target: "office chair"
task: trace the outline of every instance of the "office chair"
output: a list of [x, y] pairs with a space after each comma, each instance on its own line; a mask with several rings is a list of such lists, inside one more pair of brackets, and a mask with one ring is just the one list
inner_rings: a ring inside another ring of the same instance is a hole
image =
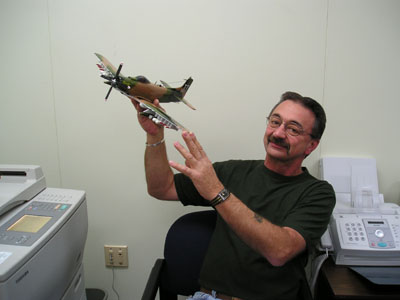
[[[213, 210], [194, 212], [182, 216], [176, 220], [170, 228], [167, 234], [164, 247], [164, 259], [158, 258], [153, 267], [143, 294], [141, 300], [154, 300], [159, 291], [159, 300], [177, 300], [178, 295], [188, 296], [193, 294], [200, 289], [198, 282], [199, 275], [202, 264], [210, 239], [215, 227], [217, 213]], [[309, 265], [312, 269], [311, 275], [308, 279], [309, 287], [313, 296], [317, 277], [319, 272], [319, 268], [322, 264], [321, 257], [314, 258], [310, 257]], [[315, 268], [315, 264], [320, 265]]]
[[177, 219], [170, 228], [167, 234], [164, 247], [164, 258], [157, 259], [153, 267], [143, 294], [141, 300], [154, 300], [159, 290], [159, 300], [177, 300], [178, 295], [188, 296], [193, 294], [200, 289], [198, 282], [199, 275], [203, 260], [212, 234], [214, 230], [217, 216], [215, 210], [205, 210], [207, 211], [194, 212], [184, 215]]

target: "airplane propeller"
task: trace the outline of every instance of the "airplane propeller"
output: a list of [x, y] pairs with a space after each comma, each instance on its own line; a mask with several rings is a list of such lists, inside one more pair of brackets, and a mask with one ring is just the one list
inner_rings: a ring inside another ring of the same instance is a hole
[[105, 98], [105, 100], [107, 100], [110, 94], [112, 89], [116, 86], [117, 86], [117, 84], [120, 80], [119, 74], [122, 68], [123, 64], [121, 63], [119, 66], [117, 71], [113, 79], [109, 81], [110, 87], [110, 89], [109, 89]]

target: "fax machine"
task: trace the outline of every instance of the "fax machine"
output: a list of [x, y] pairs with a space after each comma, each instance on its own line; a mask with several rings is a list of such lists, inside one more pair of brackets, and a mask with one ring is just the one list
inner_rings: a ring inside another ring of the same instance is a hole
[[86, 300], [82, 260], [88, 227], [86, 199], [84, 191], [51, 188], [47, 188], [42, 170], [39, 166], [0, 165], [0, 300], [42, 300], [46, 299], [57, 300]]
[[326, 157], [321, 159], [320, 166], [322, 178], [332, 184], [336, 195], [336, 203], [327, 232], [323, 236], [321, 240], [322, 248], [331, 250], [335, 263], [341, 265], [364, 266], [400, 266], [400, 209], [398, 205], [384, 202], [383, 195], [379, 194], [375, 159], [365, 158], [348, 158]]

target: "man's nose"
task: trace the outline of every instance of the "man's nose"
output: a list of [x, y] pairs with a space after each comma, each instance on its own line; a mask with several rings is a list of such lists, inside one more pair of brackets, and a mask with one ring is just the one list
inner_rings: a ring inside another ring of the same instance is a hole
[[279, 127], [274, 130], [273, 135], [277, 137], [284, 138], [286, 137], [286, 129], [284, 125], [284, 123], [282, 123]]

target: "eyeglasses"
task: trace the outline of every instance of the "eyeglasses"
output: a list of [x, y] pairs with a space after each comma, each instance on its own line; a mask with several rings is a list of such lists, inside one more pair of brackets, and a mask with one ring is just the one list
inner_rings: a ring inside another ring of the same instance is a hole
[[301, 125], [293, 121], [288, 123], [284, 122], [279, 116], [269, 116], [271, 117], [267, 117], [268, 123], [267, 123], [269, 127], [275, 129], [279, 128], [283, 123], [286, 135], [294, 136], [305, 135], [310, 135], [312, 138], [312, 134], [310, 134], [306, 133], [304, 129], [301, 126]]

